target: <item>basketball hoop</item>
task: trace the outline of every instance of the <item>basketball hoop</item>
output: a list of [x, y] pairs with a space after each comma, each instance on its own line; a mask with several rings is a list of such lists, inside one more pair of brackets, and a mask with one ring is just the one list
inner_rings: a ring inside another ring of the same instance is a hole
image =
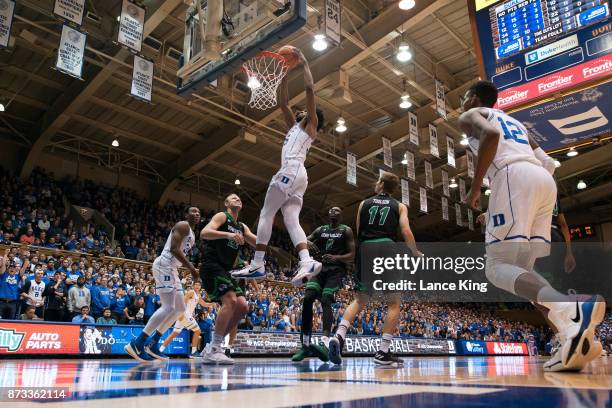
[[279, 54], [267, 51], [263, 51], [247, 61], [242, 66], [242, 70], [246, 73], [248, 80], [247, 85], [251, 90], [251, 95], [248, 105], [252, 108], [262, 110], [267, 110], [277, 105], [277, 90], [280, 83], [288, 71], [288, 67], [284, 58]]

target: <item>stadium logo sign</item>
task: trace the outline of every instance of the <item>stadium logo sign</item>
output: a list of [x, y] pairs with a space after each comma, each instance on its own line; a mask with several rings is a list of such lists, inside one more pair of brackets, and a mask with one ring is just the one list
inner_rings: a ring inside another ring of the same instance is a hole
[[13, 329], [6, 329], [0, 328], [0, 349], [5, 349], [9, 352], [16, 352], [19, 350], [25, 336], [25, 332], [18, 332]]
[[551, 81], [543, 82], [538, 84], [538, 92], [541, 93], [549, 92], [558, 89], [563, 88], [567, 86], [572, 84], [574, 76], [573, 74], [565, 76], [561, 75], [557, 75], [551, 76]]
[[466, 349], [469, 353], [480, 354], [485, 354], [485, 349], [483, 345], [478, 343], [467, 341], [465, 344]]
[[526, 354], [526, 348], [524, 344], [514, 343], [502, 343], [495, 342], [491, 343], [487, 343], [487, 347], [489, 350], [489, 354], [500, 355], [519, 355]]
[[598, 63], [597, 65], [584, 67], [582, 71], [584, 79], [588, 79], [606, 74], [612, 70], [612, 61], [608, 60], [605, 60]]
[[505, 95], [498, 98], [498, 103], [500, 107], [510, 105], [527, 99], [528, 97], [529, 90], [525, 90], [523, 91], [513, 91], [509, 92]]

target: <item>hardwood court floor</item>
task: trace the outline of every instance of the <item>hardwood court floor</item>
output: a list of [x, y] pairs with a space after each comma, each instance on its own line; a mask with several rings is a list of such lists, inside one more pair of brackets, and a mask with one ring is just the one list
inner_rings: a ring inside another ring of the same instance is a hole
[[[599, 358], [585, 372], [576, 374], [542, 372], [543, 357], [408, 357], [402, 369], [377, 369], [371, 358], [346, 358], [342, 367], [322, 363], [315, 359], [294, 364], [286, 359], [238, 359], [234, 367], [218, 367], [204, 366], [196, 360], [173, 360], [167, 363], [152, 363], [140, 364], [132, 360], [0, 360], [0, 404], [4, 407], [50, 406], [118, 408], [122, 407], [171, 408], [196, 407], [268, 407], [287, 406], [376, 407], [432, 406], [439, 407], [493, 406], [514, 407], [599, 407], [612, 406], [612, 357]], [[69, 387], [66, 397], [59, 401], [10, 402], [6, 397], [11, 387]]]

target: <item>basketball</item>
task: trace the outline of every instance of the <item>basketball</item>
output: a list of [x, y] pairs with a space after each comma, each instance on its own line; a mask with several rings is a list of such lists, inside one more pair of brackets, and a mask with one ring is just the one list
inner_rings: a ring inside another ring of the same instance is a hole
[[289, 45], [285, 45], [279, 49], [278, 53], [284, 58], [289, 69], [293, 69], [298, 65], [299, 61], [299, 53], [297, 48]]

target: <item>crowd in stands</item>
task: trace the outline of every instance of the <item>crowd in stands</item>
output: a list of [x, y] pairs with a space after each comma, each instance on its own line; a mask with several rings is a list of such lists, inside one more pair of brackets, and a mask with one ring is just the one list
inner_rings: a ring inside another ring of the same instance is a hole
[[[0, 318], [7, 319], [37, 320], [115, 324], [144, 324], [160, 305], [159, 297], [155, 292], [150, 266], [130, 260], [151, 262], [161, 251], [172, 225], [183, 217], [184, 206], [170, 203], [163, 207], [152, 205], [130, 191], [77, 180], [55, 181], [51, 175], [37, 168], [26, 182], [6, 170], [0, 173], [0, 216], [0, 244], [13, 245], [4, 253], [0, 253]], [[400, 322], [398, 336], [458, 339], [523, 341], [532, 333], [540, 344], [550, 337], [549, 331], [522, 323], [501, 319], [492, 311], [477, 305], [461, 304], [417, 304], [404, 302]], [[249, 289], [246, 295], [250, 308], [246, 319], [241, 325], [242, 329], [298, 332], [301, 324], [301, 300], [304, 292], [289, 285], [265, 283]], [[103, 228], [75, 227], [73, 221], [65, 217], [64, 198], [70, 203], [99, 210], [115, 227], [115, 239], [120, 243], [114, 246]], [[352, 334], [376, 335], [381, 333], [385, 310], [383, 303], [373, 302], [355, 318]], [[269, 275], [278, 281], [289, 281], [291, 274], [291, 266], [283, 265], [269, 252], [266, 258]], [[339, 293], [333, 308], [337, 324], [351, 299], [348, 283]], [[204, 310], [197, 309], [199, 322], [209, 333], [214, 323], [217, 306]], [[275, 229], [273, 245], [291, 252], [292, 245], [286, 232]], [[599, 335], [608, 348], [612, 340], [612, 322], [609, 316], [599, 329]], [[316, 301], [313, 326], [315, 332], [322, 330], [321, 304]], [[199, 246], [195, 248], [192, 258], [197, 267], [203, 249]], [[44, 251], [36, 248], [72, 250], [73, 255]], [[201, 228], [215, 213], [203, 210]], [[240, 258], [250, 259], [252, 250], [244, 248]], [[189, 286], [191, 278], [183, 278], [184, 284]], [[31, 245], [16, 248], [15, 244]]]

